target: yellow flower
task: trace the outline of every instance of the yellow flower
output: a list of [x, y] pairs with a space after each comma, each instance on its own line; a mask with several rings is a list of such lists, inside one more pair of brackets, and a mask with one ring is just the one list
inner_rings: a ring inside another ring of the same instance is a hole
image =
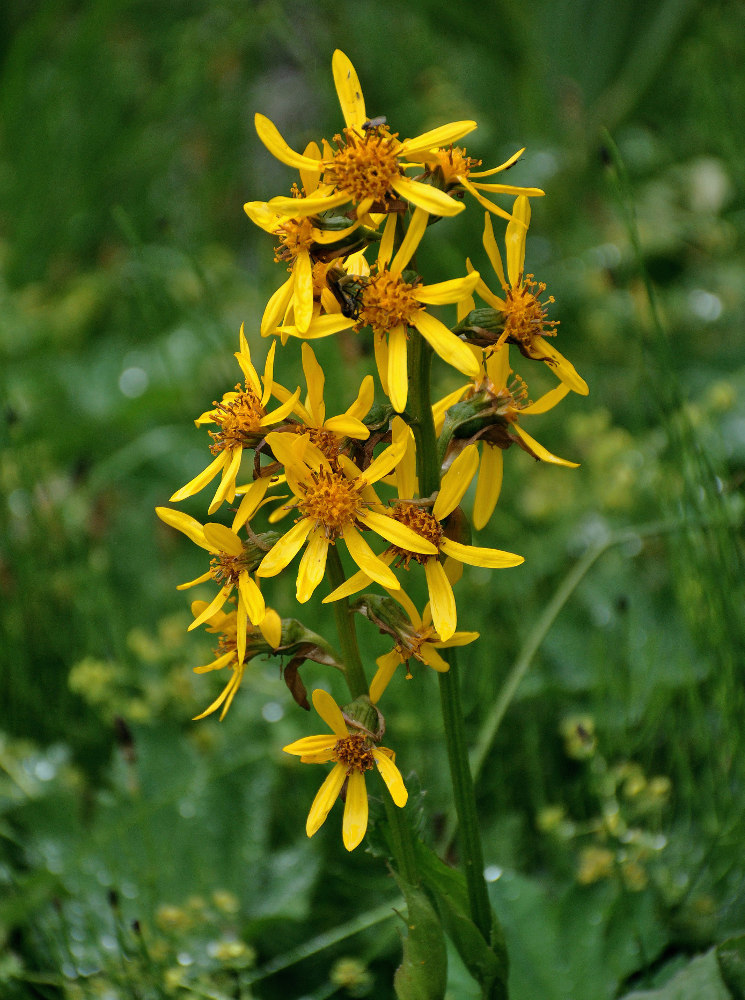
[[401, 143], [386, 125], [368, 121], [359, 80], [350, 60], [337, 49], [331, 61], [335, 84], [346, 125], [343, 134], [335, 136], [336, 150], [325, 142], [323, 155], [304, 155], [292, 150], [269, 119], [259, 113], [255, 117], [256, 129], [260, 139], [274, 156], [282, 162], [320, 180], [312, 195], [303, 199], [274, 198], [267, 204], [276, 211], [288, 215], [313, 215], [351, 202], [358, 220], [372, 212], [383, 213], [398, 207], [400, 198], [437, 216], [453, 216], [463, 210], [463, 204], [434, 187], [411, 179], [403, 173], [408, 161], [418, 161], [424, 153], [454, 143], [477, 127], [474, 121], [462, 121], [448, 124]]
[[[524, 557], [506, 551], [463, 544], [448, 537], [442, 523], [458, 506], [474, 475], [478, 461], [477, 445], [468, 445], [455, 459], [443, 477], [435, 501], [413, 499], [417, 492], [415, 446], [412, 431], [398, 416], [393, 423], [393, 447], [403, 448], [403, 454], [396, 467], [398, 502], [394, 504], [391, 516], [411, 533], [420, 536], [420, 541], [427, 541], [431, 547], [427, 552], [394, 542], [381, 558], [387, 563], [395, 562], [407, 569], [411, 560], [423, 564], [428, 590], [433, 624], [442, 642], [449, 640], [456, 632], [457, 612], [451, 581], [438, 556], [442, 554], [464, 564], [492, 568], [514, 567], [524, 562]], [[370, 584], [372, 575], [363, 571], [356, 573], [324, 599], [324, 603], [334, 601], [358, 592]]]
[[501, 490], [503, 467], [503, 451], [515, 442], [535, 459], [571, 468], [577, 468], [578, 464], [555, 456], [520, 426], [520, 417], [546, 413], [570, 392], [568, 385], [562, 383], [533, 402], [527, 402], [527, 385], [517, 376], [510, 382], [509, 377], [513, 372], [509, 365], [508, 345], [504, 345], [486, 355], [478, 348], [472, 347], [475, 357], [481, 357], [480, 373], [476, 379], [451, 393], [432, 407], [436, 433], [440, 434], [448, 409], [459, 401], [478, 397], [480, 404], [477, 416], [486, 425], [475, 435], [483, 442], [473, 512], [474, 527], [479, 530], [485, 526], [492, 514]]
[[300, 603], [307, 602], [324, 576], [329, 545], [342, 538], [352, 558], [371, 578], [392, 589], [400, 586], [393, 572], [372, 550], [362, 536], [358, 527], [369, 528], [393, 544], [404, 545], [419, 553], [432, 553], [436, 551], [433, 545], [385, 511], [371, 485], [390, 473], [399, 461], [406, 447], [404, 440], [388, 447], [362, 472], [344, 455], [338, 456], [338, 466], [333, 466], [319, 448], [305, 435], [298, 437], [272, 431], [266, 439], [278, 460], [284, 464], [287, 483], [295, 496], [289, 506], [297, 509], [302, 515], [266, 555], [257, 569], [257, 577], [271, 577], [281, 572], [308, 541], [298, 569], [296, 595]]
[[163, 507], [156, 507], [156, 513], [163, 522], [183, 533], [199, 546], [212, 554], [210, 569], [204, 574], [193, 580], [178, 586], [179, 590], [186, 589], [211, 579], [221, 585], [219, 593], [202, 611], [189, 627], [189, 631], [209, 619], [221, 609], [236, 587], [239, 595], [238, 608], [239, 617], [238, 629], [241, 625], [241, 616], [245, 615], [255, 625], [261, 626], [267, 613], [264, 599], [259, 588], [250, 573], [258, 564], [263, 551], [252, 543], [244, 544], [236, 533], [221, 524], [213, 523], [202, 525], [186, 513]]
[[552, 296], [544, 302], [538, 297], [545, 291], [545, 285], [536, 283], [531, 275], [524, 275], [526, 239], [531, 213], [529, 199], [520, 195], [514, 202], [512, 221], [508, 224], [505, 238], [507, 257], [507, 281], [489, 215], [485, 214], [484, 247], [505, 294], [504, 300], [494, 294], [480, 278], [475, 288], [481, 298], [504, 316], [504, 328], [492, 346], [497, 349], [505, 342], [513, 343], [526, 358], [544, 361], [570, 390], [586, 396], [590, 389], [571, 364], [545, 338], [555, 335], [557, 322], [546, 320], [547, 305], [554, 301]]
[[508, 220], [512, 218], [510, 214], [482, 195], [480, 191], [518, 196], [538, 197], [544, 195], [543, 190], [538, 188], [528, 188], [496, 183], [484, 183], [482, 179], [493, 176], [512, 167], [519, 159], [525, 150], [521, 149], [503, 163], [490, 169], [481, 171], [476, 169], [481, 165], [481, 161], [468, 156], [464, 148], [452, 147], [423, 154], [421, 160], [440, 183], [447, 193], [456, 193], [461, 189], [466, 190], [487, 210]]
[[[201, 415], [194, 423], [198, 426], [208, 423], [218, 424], [220, 430], [209, 433], [213, 440], [210, 450], [217, 457], [199, 475], [173, 494], [170, 502], [178, 502], [200, 491], [221, 472], [221, 481], [207, 512], [213, 514], [226, 499], [231, 503], [235, 497], [237, 477], [244, 448], [254, 448], [264, 437], [266, 428], [281, 422], [291, 413], [300, 395], [300, 388], [292, 395], [273, 381], [274, 355], [276, 344], [272, 344], [267, 357], [262, 381], [251, 362], [250, 350], [241, 325], [240, 338], [240, 350], [235, 354], [245, 378], [244, 389], [237, 385], [235, 391], [224, 394], [222, 401]], [[275, 389], [283, 391], [286, 400], [270, 414], [265, 408]]]
[[[281, 323], [287, 323], [290, 318], [301, 334], [305, 334], [316, 309], [315, 251], [320, 251], [323, 246], [336, 243], [350, 235], [358, 226], [357, 221], [343, 229], [324, 229], [318, 224], [314, 225], [307, 215], [282, 213], [275, 210], [267, 203], [257, 201], [244, 204], [244, 211], [256, 225], [278, 238], [279, 244], [275, 249], [275, 260], [286, 264], [291, 275], [270, 298], [261, 320], [261, 334], [266, 337]], [[312, 194], [318, 183], [318, 176], [311, 174], [303, 188]], [[318, 147], [313, 143], [306, 148], [305, 156], [321, 157]], [[322, 290], [318, 289], [319, 298]]]
[[[375, 659], [378, 669], [370, 686], [370, 698], [373, 704], [377, 703], [388, 685], [397, 667], [403, 663], [407, 663], [407, 677], [411, 677], [408, 667], [408, 661], [413, 657], [438, 672], [445, 672], [449, 670], [449, 665], [438, 653], [439, 649], [466, 645], [476, 640], [480, 634], [476, 632], [455, 632], [448, 640], [442, 640], [433, 625], [430, 604], [426, 605], [422, 617], [409, 597], [402, 588], [392, 595], [404, 608], [410, 620], [411, 628], [396, 628], [397, 643], [390, 652]], [[451, 561], [445, 570], [460, 575], [461, 569], [459, 564]], [[450, 582], [455, 583], [451, 575]]]
[[343, 822], [343, 842], [349, 852], [360, 844], [366, 832], [368, 819], [368, 804], [364, 773], [376, 765], [396, 805], [402, 808], [409, 797], [391, 750], [376, 745], [372, 734], [356, 726], [352, 721], [348, 724], [341, 710], [330, 694], [317, 688], [311, 695], [315, 709], [332, 731], [332, 735], [320, 735], [303, 738], [285, 747], [284, 752], [300, 756], [303, 763], [324, 763], [333, 761], [335, 765], [321, 786], [311, 806], [306, 825], [307, 836], [312, 837], [323, 824], [330, 810], [346, 782], [346, 795]]
[[[308, 435], [310, 440], [326, 457], [331, 464], [335, 464], [344, 439], [366, 440], [369, 436], [369, 429], [360, 419], [367, 414], [374, 401], [374, 381], [370, 374], [363, 379], [356, 399], [343, 414], [327, 418], [324, 397], [325, 375], [310, 345], [304, 342], [302, 346], [302, 362], [307, 388], [307, 397], [305, 403], [295, 402], [293, 412], [303, 422], [292, 425], [292, 432]], [[277, 398], [290, 397], [289, 391], [277, 389]], [[284, 432], [291, 425], [285, 425]]]
[[[466, 276], [430, 285], [406, 282], [402, 275], [416, 250], [427, 227], [428, 212], [418, 207], [412, 217], [405, 236], [395, 256], [391, 261], [397, 217], [390, 216], [381, 241], [377, 261], [377, 273], [360, 276], [356, 299], [356, 315], [346, 318], [346, 324], [360, 329], [368, 325], [373, 331], [376, 362], [384, 391], [398, 413], [405, 409], [408, 393], [407, 355], [408, 351], [408, 327], [415, 327], [443, 360], [473, 378], [477, 374], [478, 364], [468, 346], [456, 336], [439, 320], [426, 310], [425, 306], [455, 303], [468, 297], [478, 285], [479, 275], [473, 271]], [[328, 324], [331, 317], [321, 316], [311, 322], [305, 335], [309, 338], [322, 337], [336, 331], [341, 320], [331, 328]], [[300, 337], [296, 327], [282, 327], [281, 332]]]
[[[223, 690], [207, 709], [193, 719], [199, 721], [222, 707], [220, 722], [224, 718], [241, 683], [247, 662], [257, 655], [270, 652], [278, 647], [281, 641], [282, 627], [279, 615], [272, 609], [268, 609], [259, 629], [247, 626], [245, 613], [233, 610], [227, 614], [217, 610], [206, 619], [207, 631], [219, 635], [218, 647], [215, 651], [215, 659], [208, 664], [193, 668], [194, 672], [200, 674], [230, 667], [231, 675]], [[192, 611], [197, 621], [208, 608], [207, 602], [195, 601], [192, 605]]]

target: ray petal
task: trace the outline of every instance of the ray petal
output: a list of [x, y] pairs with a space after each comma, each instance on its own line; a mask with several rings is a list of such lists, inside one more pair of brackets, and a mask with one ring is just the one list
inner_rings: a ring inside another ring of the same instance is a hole
[[369, 510], [358, 514], [358, 519], [382, 537], [398, 547], [407, 551], [431, 555], [436, 554], [437, 550], [435, 545], [389, 515], [381, 514]]
[[338, 738], [344, 738], [348, 736], [348, 730], [341, 711], [333, 697], [327, 692], [320, 688], [313, 691], [312, 698], [314, 707], [318, 714]]
[[203, 526], [191, 516], [179, 511], [164, 507], [156, 507], [155, 511], [158, 517], [166, 524], [182, 532], [197, 545], [209, 551], [215, 551], [206, 540]]
[[377, 704], [393, 676], [397, 667], [401, 664], [402, 660], [396, 650], [391, 650], [389, 653], [377, 658], [376, 663], [378, 668], [371, 683], [369, 692], [371, 703]]
[[277, 575], [288, 565], [303, 545], [313, 526], [313, 521], [309, 518], [302, 518], [277, 542], [264, 558], [256, 571], [256, 575], [260, 577], [269, 577]]
[[493, 512], [501, 491], [503, 472], [503, 451], [498, 447], [484, 443], [474, 502], [473, 515], [474, 528], [481, 530], [488, 522]]
[[[322, 169], [322, 163], [302, 155], [291, 149], [273, 123], [264, 115], [257, 113], [254, 120], [257, 133], [261, 141], [274, 156], [286, 165], [300, 169], [320, 173]], [[295, 214], [290, 211], [289, 216]], [[293, 202], [291, 198], [286, 201]]]
[[306, 823], [306, 834], [311, 838], [324, 823], [330, 810], [339, 794], [346, 778], [346, 768], [340, 764], [336, 764], [324, 781], [314, 799]]
[[[447, 538], [443, 538], [440, 547], [444, 553], [459, 561], [468, 565], [492, 568], [510, 568], [521, 564], [525, 561], [523, 556], [496, 549], [480, 547], [462, 544]], [[441, 638], [445, 638], [438, 628]]]
[[441, 520], [448, 516], [459, 504], [470, 485], [478, 469], [479, 461], [478, 447], [474, 444], [470, 444], [455, 458], [442, 479], [440, 489], [433, 508], [432, 513], [437, 520]]
[[359, 531], [350, 525], [346, 525], [343, 529], [343, 537], [351, 556], [354, 561], [365, 574], [385, 588], [392, 590], [400, 589], [400, 584], [393, 571], [373, 551], [361, 535]]
[[329, 540], [323, 527], [319, 525], [310, 533], [307, 546], [301, 559], [298, 571], [296, 595], [299, 603], [306, 603], [310, 598], [324, 576], [329, 544]]
[[358, 76], [350, 60], [341, 50], [337, 49], [333, 52], [332, 63], [332, 69], [335, 87], [347, 128], [353, 128], [359, 131], [366, 118], [364, 99]]
[[455, 631], [457, 623], [457, 614], [455, 600], [452, 587], [439, 560], [433, 558], [425, 561], [425, 574], [428, 587], [433, 624], [441, 640], [445, 641], [451, 637]]
[[349, 777], [344, 811], [342, 832], [344, 845], [348, 851], [354, 850], [364, 838], [368, 821], [368, 801], [364, 775], [360, 772], [355, 770]]
[[531, 215], [529, 199], [523, 196], [515, 199], [513, 210], [513, 218], [508, 224], [505, 239], [507, 258], [507, 271], [510, 284], [513, 288], [519, 287], [524, 269], [526, 238]]
[[549, 451], [535, 439], [522, 429], [518, 424], [513, 424], [514, 430], [527, 445], [539, 460], [554, 464], [571, 468], [575, 468], [579, 467], [579, 463], [575, 463], [561, 458], [554, 455]]
[[412, 319], [413, 324], [441, 358], [458, 370], [472, 378], [479, 374], [479, 365], [469, 347], [449, 330], [442, 322], [424, 310], [420, 310]]
[[428, 152], [433, 149], [453, 144], [477, 128], [477, 122], [470, 120], [463, 120], [435, 128], [416, 137], [403, 142], [399, 154], [408, 158], [414, 158], [419, 153]]
[[374, 748], [373, 753], [378, 768], [386, 784], [395, 804], [399, 807], [403, 807], [406, 803], [408, 799], [408, 793], [406, 789], [401, 775], [395, 763], [383, 752], [383, 748]]
[[392, 182], [393, 189], [403, 198], [432, 216], [455, 216], [464, 210], [465, 206], [463, 202], [452, 198], [444, 192], [430, 185], [415, 181], [402, 175]]

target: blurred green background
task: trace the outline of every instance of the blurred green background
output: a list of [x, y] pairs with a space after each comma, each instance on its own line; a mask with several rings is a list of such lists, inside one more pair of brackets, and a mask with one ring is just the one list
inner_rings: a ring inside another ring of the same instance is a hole
[[[489, 883], [511, 947], [513, 1000], [601, 1000], [641, 990], [661, 999], [672, 976], [693, 977], [687, 959], [745, 928], [743, 665], [742, 483], [745, 472], [745, 286], [742, 113], [745, 102], [745, 8], [740, 2], [491, 3], [293, 2], [5, 1], [0, 12], [0, 333], [2, 372], [0, 591], [0, 994], [3, 998], [388, 997], [400, 947], [395, 888], [378, 857], [341, 848], [339, 806], [313, 841], [305, 839], [304, 818], [321, 777], [280, 752], [285, 743], [316, 730], [280, 682], [278, 661], [253, 664], [225, 721], [189, 721], [220, 691], [220, 678], [194, 677], [191, 668], [210, 659], [209, 636], [185, 633], [189, 601], [174, 586], [204, 571], [200, 554], [152, 513], [205, 463], [205, 436], [191, 421], [235, 382], [238, 327], [244, 321], [260, 365], [266, 348], [255, 333], [265, 302], [282, 278], [268, 238], [245, 218], [242, 203], [286, 193], [294, 173], [274, 161], [254, 136], [253, 112], [269, 115], [295, 149], [341, 127], [329, 64], [334, 47], [343, 48], [358, 69], [370, 115], [382, 114], [404, 136], [462, 117], [478, 120], [467, 149], [490, 167], [526, 145], [511, 181], [545, 187], [548, 197], [535, 203], [527, 263], [555, 297], [561, 348], [591, 385], [589, 398], [573, 397], [529, 428], [549, 449], [583, 464], [577, 471], [537, 465], [515, 448], [505, 457], [505, 491], [483, 542], [525, 554], [520, 572], [467, 570], [458, 593], [461, 626], [484, 634], [462, 657], [469, 731], [483, 761], [478, 784]], [[387, 729], [410, 788], [426, 788], [424, 837], [442, 848], [452, 819], [435, 678], [423, 672], [390, 688]], [[370, 359], [351, 338], [317, 344], [333, 413], [348, 406]], [[430, 281], [463, 273], [465, 255], [481, 263], [481, 212], [473, 205], [432, 246]], [[300, 611], [284, 578], [269, 593], [284, 615], [297, 615], [335, 642], [332, 620], [317, 598]], [[367, 663], [388, 647], [371, 625], [358, 628]], [[478, 995], [452, 955], [450, 997]], [[280, 361], [283, 383], [298, 385], [299, 352], [289, 345]], [[336, 684], [320, 666], [306, 665], [305, 682]], [[604, 128], [618, 146], [629, 180], [620, 179]], [[438, 388], [458, 384], [438, 367]], [[203, 518], [202, 497], [184, 507]]]

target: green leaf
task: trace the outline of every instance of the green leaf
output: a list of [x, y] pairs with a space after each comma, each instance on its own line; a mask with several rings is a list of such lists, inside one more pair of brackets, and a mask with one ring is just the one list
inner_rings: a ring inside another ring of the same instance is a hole
[[504, 924], [510, 958], [510, 1000], [609, 1000], [616, 995], [618, 983], [659, 955], [669, 940], [659, 922], [652, 892], [624, 893], [615, 882], [608, 881], [589, 886], [561, 885], [546, 877], [531, 878], [506, 869], [499, 879], [489, 884], [489, 897]]
[[424, 890], [399, 881], [399, 885], [407, 903], [407, 920], [408, 933], [403, 944], [403, 959], [394, 976], [394, 987], [398, 1000], [442, 1000], [445, 994], [447, 975], [447, 956], [443, 930], [434, 908]]
[[469, 972], [482, 988], [483, 996], [492, 1000], [501, 1000], [507, 996], [508, 962], [506, 949], [500, 925], [496, 915], [492, 914], [493, 922], [492, 943], [487, 943], [470, 917], [466, 884], [464, 876], [444, 863], [430, 848], [418, 840], [416, 847], [418, 870], [425, 885], [434, 897], [443, 927]]
[[666, 984], [658, 989], [627, 994], [622, 1000], [733, 1000], [733, 995], [723, 983], [717, 959], [717, 949], [712, 949], [705, 954], [695, 958]]
[[729, 939], [720, 944], [716, 950], [719, 967], [722, 978], [736, 1000], [745, 1000], [745, 934]]

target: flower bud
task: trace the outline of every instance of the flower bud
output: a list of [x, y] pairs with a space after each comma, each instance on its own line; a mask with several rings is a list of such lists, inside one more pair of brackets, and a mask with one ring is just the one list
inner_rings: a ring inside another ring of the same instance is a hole
[[367, 732], [377, 743], [381, 739], [385, 728], [383, 717], [376, 707], [372, 705], [368, 696], [364, 695], [343, 706], [342, 711], [347, 722], [353, 726]]

